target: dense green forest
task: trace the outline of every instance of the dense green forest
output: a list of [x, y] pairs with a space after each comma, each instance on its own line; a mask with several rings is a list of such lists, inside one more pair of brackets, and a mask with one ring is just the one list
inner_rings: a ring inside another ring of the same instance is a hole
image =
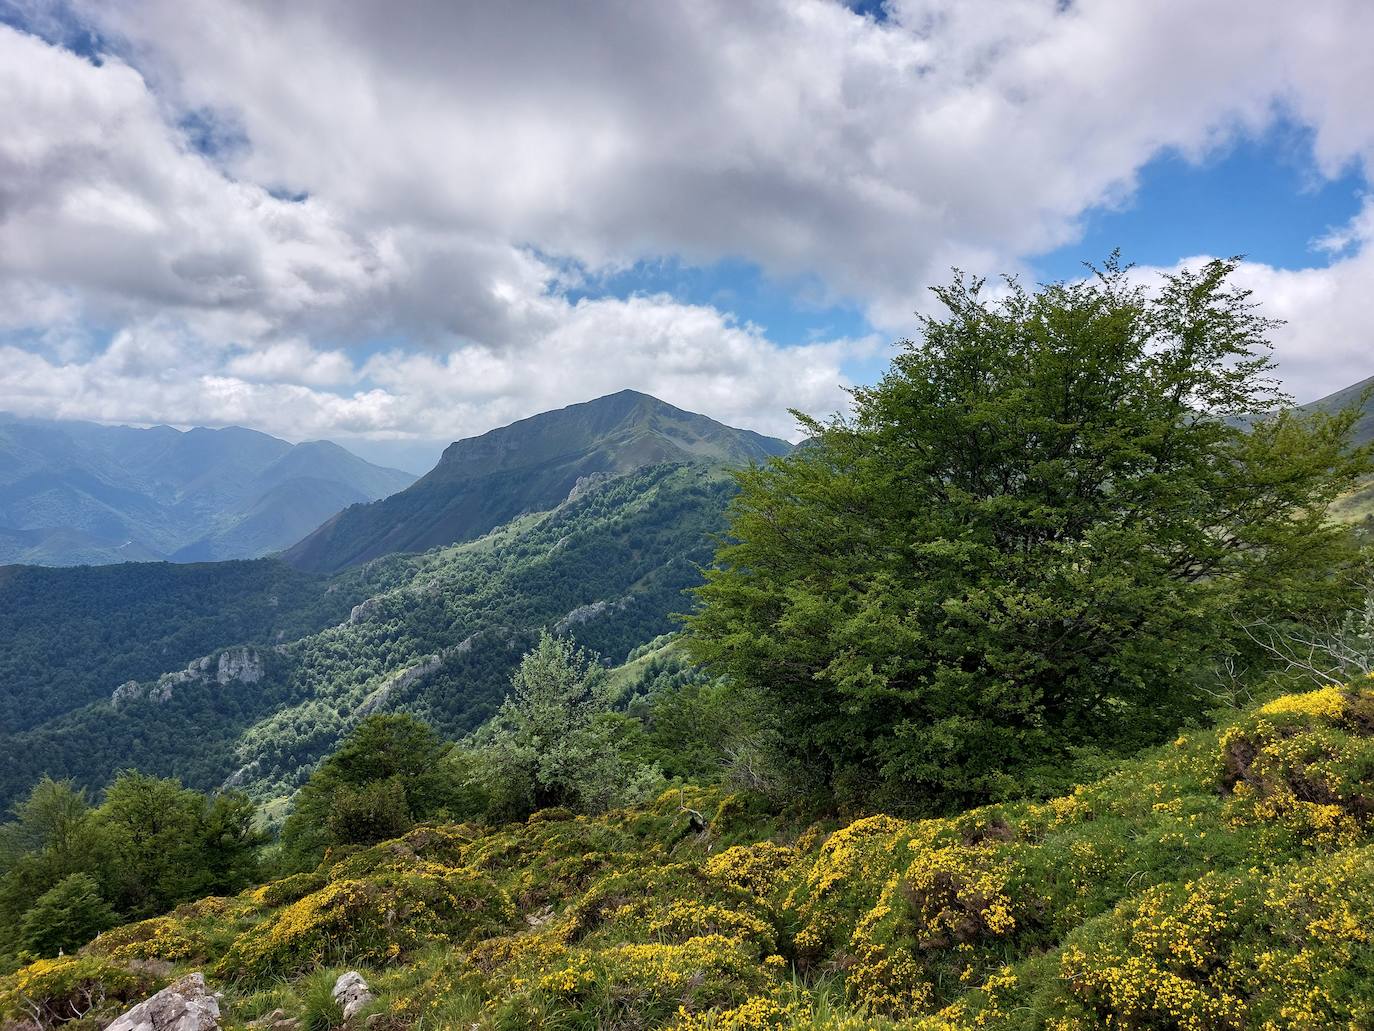
[[347, 589], [330, 589], [324, 577], [302, 573], [276, 559], [196, 564], [143, 563], [62, 569], [27, 566], [0, 566], [0, 634], [6, 645], [0, 656], [0, 677], [6, 688], [0, 700], [0, 732], [23, 731], [79, 706], [109, 696], [116, 686], [127, 680], [146, 680], [182, 667], [191, 660], [231, 643], [271, 644], [300, 637], [345, 617], [358, 599]]

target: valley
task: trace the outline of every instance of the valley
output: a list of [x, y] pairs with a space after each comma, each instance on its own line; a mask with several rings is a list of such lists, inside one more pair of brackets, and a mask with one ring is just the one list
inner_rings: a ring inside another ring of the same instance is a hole
[[[527, 421], [454, 446], [431, 476], [374, 507], [348, 509], [339, 518], [412, 527], [427, 498], [442, 521], [426, 533], [446, 543], [421, 554], [386, 554], [384, 541], [367, 547], [381, 554], [330, 577], [296, 569], [294, 559], [314, 536], [280, 560], [189, 566], [152, 565], [64, 572], [13, 568], [14, 585], [0, 594], [0, 618], [15, 646], [7, 651], [12, 716], [0, 724], [0, 799], [13, 803], [39, 774], [72, 778], [94, 791], [137, 754], [139, 769], [205, 790], [233, 785], [263, 803], [285, 801], [348, 730], [369, 712], [414, 712], [449, 737], [472, 731], [499, 705], [512, 669], [543, 628], [552, 628], [617, 663], [637, 646], [673, 629], [724, 522], [730, 494], [729, 464], [786, 452], [788, 445], [726, 427], [628, 392]], [[184, 664], [247, 646], [260, 668], [251, 682], [182, 675]], [[467, 511], [475, 497], [507, 523], [445, 524], [446, 513]], [[124, 641], [125, 658], [111, 654], [110, 640]], [[199, 619], [189, 619], [188, 600], [203, 609]], [[338, 540], [334, 522], [321, 529]]]

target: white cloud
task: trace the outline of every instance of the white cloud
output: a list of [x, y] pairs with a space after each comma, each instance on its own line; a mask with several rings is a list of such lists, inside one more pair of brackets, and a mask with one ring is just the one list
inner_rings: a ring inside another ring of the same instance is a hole
[[[912, 330], [911, 310], [951, 263], [982, 271], [1017, 270], [1034, 254], [1072, 240], [1087, 208], [1128, 198], [1140, 167], [1166, 147], [1199, 156], [1284, 114], [1311, 126], [1321, 172], [1374, 165], [1373, 66], [1374, 6], [1361, 0], [1081, 0], [1066, 6], [1055, 0], [892, 0], [883, 25], [827, 0], [720, 0], [632, 5], [464, 4], [240, 0], [77, 0], [67, 14], [95, 25], [116, 51], [98, 63], [0, 25], [0, 341], [6, 340], [0, 409], [131, 421], [244, 422], [290, 436], [454, 436], [626, 385], [770, 433], [789, 429], [788, 405], [826, 412], [842, 403], [845, 374], [876, 353], [873, 339], [783, 348], [719, 310], [658, 295], [571, 303], [561, 291], [578, 275], [670, 255], [692, 263], [738, 257], [859, 304], [886, 337]], [[1374, 261], [1363, 221], [1329, 238], [1341, 246], [1329, 266], [1295, 271], [1248, 265], [1243, 273], [1269, 311], [1291, 321], [1277, 337], [1292, 391], [1305, 397], [1369, 373], [1369, 334], [1361, 318]], [[236, 143], [202, 154], [180, 126], [190, 116]]]

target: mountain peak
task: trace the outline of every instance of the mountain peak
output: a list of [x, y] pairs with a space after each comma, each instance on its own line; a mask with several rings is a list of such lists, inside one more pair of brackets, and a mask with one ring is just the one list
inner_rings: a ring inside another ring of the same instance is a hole
[[788, 452], [789, 443], [725, 425], [702, 415], [688, 412], [642, 392], [628, 389], [533, 416], [450, 444], [435, 468], [406, 490], [378, 503], [354, 506], [340, 513], [286, 553], [287, 559], [304, 568], [328, 572], [393, 552], [423, 550], [476, 537], [524, 512], [548, 510], [566, 498], [578, 480], [591, 475], [616, 476], [649, 466], [673, 462], [738, 466]]

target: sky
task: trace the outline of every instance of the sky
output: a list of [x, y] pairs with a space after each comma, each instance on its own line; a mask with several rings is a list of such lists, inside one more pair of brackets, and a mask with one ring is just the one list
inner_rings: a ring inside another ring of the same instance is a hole
[[1374, 374], [1374, 202], [1369, 191], [1374, 159], [1374, 4], [1364, 0], [902, 0], [847, 6], [835, 0], [527, 0], [521, 3], [373, 0], [0, 0], [0, 412], [132, 424], [246, 425], [293, 440], [332, 438], [367, 457], [422, 473], [447, 443], [535, 413], [630, 387], [738, 426], [795, 438], [791, 407], [822, 416], [845, 408], [845, 387], [877, 378], [953, 267], [1035, 283], [1073, 277], [1117, 248], [1147, 277], [1216, 256], [1245, 255], [1236, 277], [1282, 326], [1272, 334], [1281, 378], [1300, 403]]

